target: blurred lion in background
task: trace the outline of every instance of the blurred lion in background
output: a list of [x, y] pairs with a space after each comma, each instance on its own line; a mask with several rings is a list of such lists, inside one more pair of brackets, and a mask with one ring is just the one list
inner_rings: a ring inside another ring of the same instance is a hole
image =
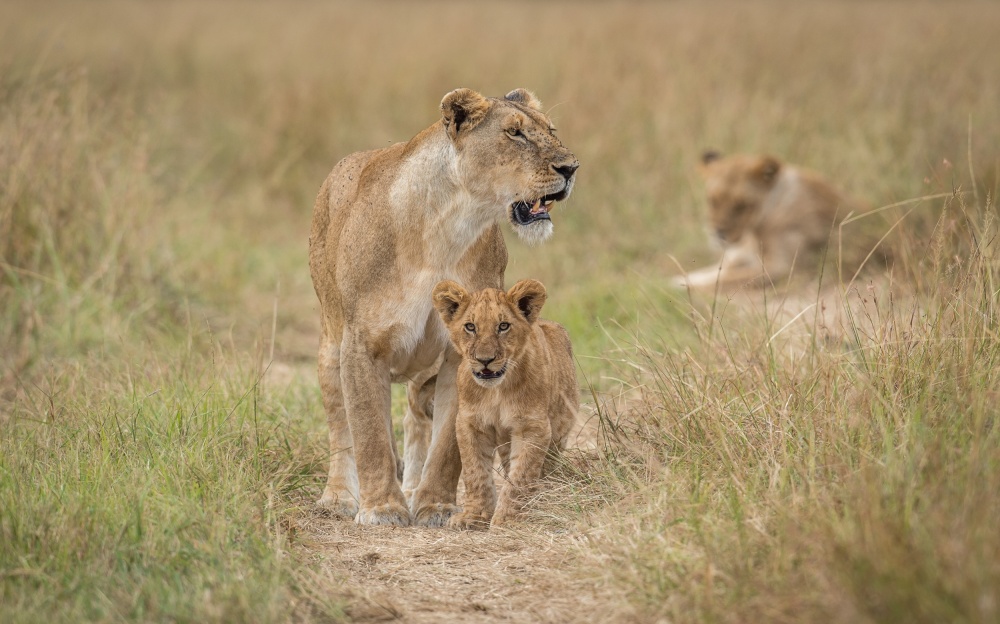
[[[700, 171], [704, 180], [709, 206], [708, 213], [712, 239], [723, 247], [723, 256], [717, 265], [706, 267], [675, 278], [677, 285], [695, 288], [726, 286], [758, 285], [781, 282], [800, 270], [811, 277], [825, 256], [859, 267], [873, 248], [852, 230], [850, 240], [842, 240], [841, 225], [847, 217], [868, 211], [867, 207], [847, 196], [818, 173], [783, 162], [771, 155], [733, 155], [724, 157], [713, 150], [702, 155]], [[845, 252], [843, 243], [848, 243], [847, 257], [841, 255]]]

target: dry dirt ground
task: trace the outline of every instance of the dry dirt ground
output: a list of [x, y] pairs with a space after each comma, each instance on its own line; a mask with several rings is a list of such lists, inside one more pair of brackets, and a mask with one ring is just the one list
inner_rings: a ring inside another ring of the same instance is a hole
[[312, 554], [324, 571], [343, 579], [347, 592], [349, 617], [358, 621], [453, 622], [559, 622], [584, 621], [599, 601], [597, 589], [576, 576], [572, 552], [576, 536], [568, 532], [544, 532], [528, 529], [470, 532], [441, 529], [367, 527], [348, 521], [326, 518], [317, 514], [303, 520], [301, 528]]
[[[595, 583], [581, 576], [573, 554], [582, 535], [575, 530], [524, 523], [515, 527], [484, 532], [444, 529], [380, 527], [361, 526], [314, 508], [296, 519], [296, 556], [310, 558], [325, 576], [342, 580], [350, 618], [355, 621], [450, 622], [584, 622], [599, 604], [605, 604]], [[590, 445], [591, 435], [580, 435], [577, 444]]]

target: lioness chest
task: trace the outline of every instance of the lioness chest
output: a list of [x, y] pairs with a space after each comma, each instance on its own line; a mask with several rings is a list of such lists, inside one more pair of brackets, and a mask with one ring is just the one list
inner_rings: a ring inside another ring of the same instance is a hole
[[438, 356], [448, 344], [447, 331], [433, 307], [433, 303], [427, 294], [439, 280], [454, 277], [442, 272], [425, 270], [409, 276], [392, 292], [387, 294], [385, 305], [372, 320], [382, 326], [390, 345], [390, 373], [395, 382], [411, 377], [433, 365]]

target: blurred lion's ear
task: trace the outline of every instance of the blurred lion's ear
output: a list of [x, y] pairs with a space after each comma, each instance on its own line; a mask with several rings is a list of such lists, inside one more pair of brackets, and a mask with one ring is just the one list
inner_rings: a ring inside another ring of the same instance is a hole
[[772, 156], [767, 155], [762, 157], [753, 170], [753, 174], [757, 179], [766, 184], [772, 184], [781, 168], [781, 164], [779, 160]]
[[719, 160], [722, 156], [718, 151], [712, 150], [706, 150], [701, 156], [701, 161], [702, 165], [706, 165], [714, 161]]
[[530, 91], [523, 88], [519, 88], [511, 91], [504, 96], [504, 99], [510, 101], [519, 103], [529, 107], [535, 110], [541, 111], [542, 105], [539, 99]]

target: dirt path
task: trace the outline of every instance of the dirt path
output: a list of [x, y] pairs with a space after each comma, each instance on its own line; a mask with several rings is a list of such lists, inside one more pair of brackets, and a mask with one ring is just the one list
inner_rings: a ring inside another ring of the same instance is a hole
[[348, 595], [348, 613], [355, 621], [452, 622], [567, 622], [587, 620], [588, 604], [596, 605], [597, 593], [593, 587], [573, 576], [572, 542], [580, 538], [567, 532], [546, 532], [528, 529], [481, 532], [464, 532], [442, 529], [369, 527], [317, 515], [305, 520], [303, 528], [313, 556], [324, 571], [343, 579]]
[[[450, 622], [585, 622], [604, 603], [595, 582], [582, 575], [575, 559], [576, 545], [585, 538], [576, 530], [553, 526], [545, 522], [525, 522], [513, 527], [482, 532], [441, 529], [361, 526], [314, 508], [297, 520], [298, 555], [311, 557], [323, 573], [341, 581], [346, 590], [349, 616], [355, 621]], [[595, 429], [587, 425], [571, 436], [571, 446], [585, 449], [594, 447]], [[460, 483], [457, 501], [461, 504], [464, 493]]]

